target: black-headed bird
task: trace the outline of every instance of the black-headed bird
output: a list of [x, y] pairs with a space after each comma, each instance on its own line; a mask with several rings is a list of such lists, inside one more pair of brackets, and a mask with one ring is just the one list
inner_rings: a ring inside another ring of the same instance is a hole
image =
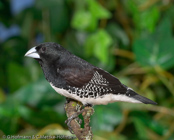
[[25, 55], [25, 56], [34, 58], [38, 61], [40, 65], [47, 80], [55, 91], [64, 96], [81, 102], [84, 106], [88, 105], [97, 105], [102, 104], [106, 105], [106, 104], [120, 101], [127, 102], [136, 103], [153, 104], [157, 104], [157, 103], [149, 99], [138, 94], [132, 89], [126, 86], [119, 81], [120, 80], [102, 69], [97, 67], [78, 57], [68, 51], [60, 45], [52, 42], [46, 42], [48, 43], [43, 43], [37, 46], [30, 49]]

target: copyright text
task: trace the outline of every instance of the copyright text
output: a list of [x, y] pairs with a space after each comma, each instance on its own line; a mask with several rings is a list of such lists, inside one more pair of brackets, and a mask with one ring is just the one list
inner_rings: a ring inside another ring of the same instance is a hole
[[36, 135], [28, 136], [14, 135], [3, 135], [2, 138], [5, 139], [72, 139], [70, 140], [75, 139], [77, 138], [74, 136], [59, 135], [52, 135], [54, 136], [46, 135]]

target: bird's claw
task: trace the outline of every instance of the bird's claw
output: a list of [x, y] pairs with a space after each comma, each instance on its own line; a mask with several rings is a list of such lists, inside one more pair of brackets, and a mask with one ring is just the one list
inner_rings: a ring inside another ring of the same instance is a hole
[[69, 130], [73, 135], [74, 133], [72, 129], [70, 124], [73, 119], [69, 118], [64, 122], [67, 124]]
[[82, 121], [79, 117], [78, 119], [78, 115], [82, 113], [84, 110], [81, 110], [81, 111], [74, 114], [69, 117], [68, 118], [65, 122], [67, 125], [71, 133], [74, 134], [73, 130], [72, 129], [70, 124], [73, 119], [77, 119], [76, 120], [81, 126], [82, 122]]
[[65, 122], [67, 125], [69, 130], [73, 135], [74, 133], [72, 129], [71, 124], [70, 124], [73, 119], [77, 119], [75, 120], [81, 125], [82, 124], [82, 120], [81, 119], [77, 117], [78, 118], [74, 118], [73, 114], [72, 116], [68, 118]]
[[81, 119], [77, 117], [76, 120], [80, 125], [82, 124], [82, 120]]

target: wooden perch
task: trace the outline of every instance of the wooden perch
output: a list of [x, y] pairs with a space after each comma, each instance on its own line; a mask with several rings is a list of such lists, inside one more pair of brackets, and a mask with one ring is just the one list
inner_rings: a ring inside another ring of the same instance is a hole
[[[93, 113], [94, 111], [92, 107], [86, 107], [85, 106], [84, 111], [82, 114], [84, 121], [84, 128], [81, 127], [80, 118], [73, 119], [70, 123], [72, 131], [73, 131], [76, 136], [79, 140], [92, 140], [92, 136], [93, 136], [91, 128], [89, 122], [90, 124], [90, 117]], [[65, 105], [65, 110], [68, 118], [72, 116], [72, 115], [81, 111], [83, 106], [80, 102], [74, 100], [68, 99], [67, 98], [67, 103]]]

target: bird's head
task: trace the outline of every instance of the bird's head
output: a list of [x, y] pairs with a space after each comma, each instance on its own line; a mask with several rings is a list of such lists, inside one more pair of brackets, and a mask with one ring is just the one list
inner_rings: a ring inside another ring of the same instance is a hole
[[40, 44], [39, 45], [32, 48], [25, 54], [25, 56], [33, 58], [39, 61], [45, 62], [50, 61], [58, 60], [65, 51], [65, 49], [61, 46], [58, 44], [52, 42], [49, 42]]

